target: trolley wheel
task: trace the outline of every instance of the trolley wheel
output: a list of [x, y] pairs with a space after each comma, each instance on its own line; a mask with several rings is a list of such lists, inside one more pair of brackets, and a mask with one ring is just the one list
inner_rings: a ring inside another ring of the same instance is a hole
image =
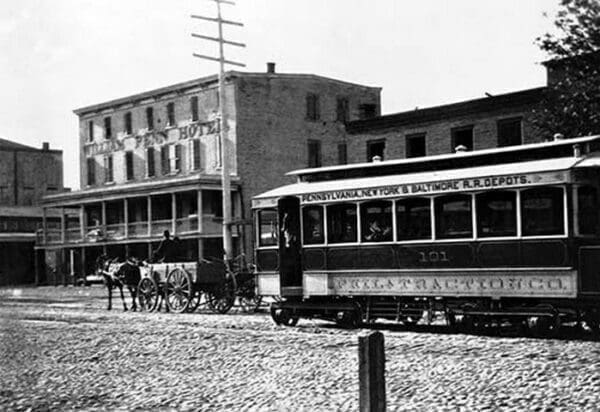
[[219, 286], [211, 290], [206, 292], [206, 296], [207, 302], [209, 309], [215, 313], [224, 314], [228, 312], [233, 306], [235, 301], [235, 297], [232, 284], [230, 281], [226, 281], [226, 282]]
[[355, 329], [359, 327], [361, 322], [360, 321], [359, 313], [355, 310], [348, 310], [342, 311], [337, 313], [336, 318], [336, 324], [340, 327], [346, 329]]
[[424, 313], [424, 311], [419, 311], [421, 312], [411, 312], [410, 314], [402, 315], [398, 318], [404, 325], [409, 326], [413, 326], [417, 324], [422, 318]]
[[191, 298], [187, 307], [186, 312], [191, 313], [195, 312], [200, 305], [203, 297], [203, 295], [201, 291], [196, 291]]
[[[533, 316], [526, 319], [527, 328], [530, 334], [535, 337], [551, 338], [558, 334], [560, 327], [560, 317], [557, 312], [554, 316]], [[536, 308], [555, 312], [554, 308], [549, 305], [538, 305]]]
[[138, 285], [138, 290], [137, 294], [139, 305], [141, 311], [148, 311], [150, 312], [155, 311], [160, 297], [158, 286], [152, 278], [148, 277], [143, 277], [140, 281]]
[[175, 268], [168, 274], [166, 281], [167, 293], [166, 300], [167, 304], [170, 310], [177, 313], [185, 312], [189, 305], [194, 292], [190, 276], [186, 271], [180, 268]]
[[289, 309], [279, 309], [281, 308], [276, 309], [271, 306], [271, 314], [272, 318], [277, 325], [289, 326], [290, 327], [296, 326], [299, 320], [299, 316], [294, 316]]
[[600, 335], [600, 309], [592, 308], [594, 309], [587, 310], [584, 314], [583, 319], [587, 327], [592, 333], [596, 335]]
[[262, 296], [255, 294], [251, 296], [238, 296], [238, 300], [240, 308], [244, 313], [257, 312], [262, 302]]

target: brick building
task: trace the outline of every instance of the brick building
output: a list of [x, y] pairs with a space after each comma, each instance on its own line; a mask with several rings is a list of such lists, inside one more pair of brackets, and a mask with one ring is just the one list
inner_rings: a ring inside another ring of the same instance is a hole
[[[46, 226], [37, 248], [44, 253], [47, 264], [61, 274], [80, 275], [89, 270], [100, 253], [123, 257], [129, 254], [148, 259], [165, 229], [181, 239], [181, 259], [195, 259], [199, 256], [222, 256], [220, 148], [216, 115], [218, 107], [217, 76], [214, 75], [74, 110], [79, 118], [79, 140], [82, 190], [46, 196], [43, 207], [48, 210], [60, 210], [61, 222], [58, 230]], [[289, 169], [335, 163], [346, 158], [346, 141], [345, 122], [380, 115], [380, 89], [308, 74], [279, 74], [270, 63], [266, 73], [227, 72], [226, 76], [225, 99], [231, 152], [228, 157], [231, 174], [234, 219], [241, 220], [250, 218], [250, 200], [252, 196], [289, 181], [285, 174]], [[242, 231], [234, 228], [234, 240], [238, 250], [251, 251], [251, 230]], [[245, 231], [245, 242], [239, 241]]]
[[[50, 150], [48, 143], [44, 143], [41, 150], [0, 138], [0, 285], [30, 283], [34, 282], [35, 264], [34, 248], [36, 231], [42, 227], [43, 211], [38, 205], [44, 195], [64, 191], [63, 180], [62, 150]], [[60, 219], [56, 212], [49, 212], [47, 219], [48, 226], [57, 225]]]

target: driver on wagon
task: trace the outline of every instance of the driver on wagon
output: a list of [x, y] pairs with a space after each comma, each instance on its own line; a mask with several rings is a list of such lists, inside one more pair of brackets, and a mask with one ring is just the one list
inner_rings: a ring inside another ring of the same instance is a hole
[[166, 262], [164, 263], [174, 262], [177, 255], [176, 249], [177, 245], [175, 241], [170, 237], [170, 233], [167, 229], [163, 233], [163, 238], [157, 249], [153, 253], [153, 260], [156, 262]]

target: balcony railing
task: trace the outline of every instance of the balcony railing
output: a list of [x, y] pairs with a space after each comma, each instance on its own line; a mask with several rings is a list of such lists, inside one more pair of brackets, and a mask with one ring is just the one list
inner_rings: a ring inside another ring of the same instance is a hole
[[189, 217], [180, 218], [176, 219], [176, 234], [182, 234], [193, 233], [198, 231], [198, 220], [197, 216], [187, 216]]
[[[127, 226], [127, 236], [125, 236], [126, 223], [118, 223], [106, 225], [104, 230], [102, 226], [84, 227], [84, 238], [81, 237], [81, 229], [78, 227], [67, 228], [64, 235], [65, 243], [92, 243], [106, 241], [116, 241], [124, 239], [148, 238], [148, 221], [141, 221], [139, 222], [130, 222]], [[198, 217], [194, 215], [180, 218], [175, 220], [175, 235], [181, 235], [198, 233]], [[202, 235], [221, 235], [222, 231], [222, 218], [214, 215], [202, 215]], [[165, 230], [172, 231], [173, 223], [171, 219], [151, 221], [151, 237], [160, 237]], [[62, 234], [60, 229], [52, 228], [46, 229], [46, 244], [60, 244], [62, 240]], [[36, 233], [38, 245], [44, 245], [44, 235], [43, 230], [39, 229]], [[234, 225], [232, 232], [235, 236], [237, 233], [237, 229]]]
[[152, 236], [158, 236], [162, 235], [165, 230], [172, 231], [172, 222], [173, 221], [170, 219], [165, 220], [151, 221], [151, 232]]
[[146, 221], [142, 221], [138, 222], [132, 222], [128, 224], [128, 237], [132, 238], [136, 238], [147, 237], [148, 235], [148, 222]]
[[66, 229], [65, 236], [65, 241], [68, 242], [78, 242], [82, 240], [81, 233], [81, 231], [79, 227], [74, 227], [76, 228], [70, 228]]

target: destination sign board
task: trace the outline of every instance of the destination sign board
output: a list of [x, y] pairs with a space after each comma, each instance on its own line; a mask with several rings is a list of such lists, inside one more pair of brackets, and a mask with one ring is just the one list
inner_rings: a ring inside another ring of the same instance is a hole
[[415, 273], [397, 274], [385, 273], [364, 275], [344, 274], [315, 274], [305, 273], [304, 283], [307, 289], [305, 293], [311, 295], [324, 294], [347, 295], [451, 296], [514, 297], [538, 296], [543, 297], [574, 297], [577, 291], [576, 280], [576, 272], [567, 270], [554, 272], [530, 271], [514, 270], [516, 271], [492, 271], [468, 274], [462, 273]]
[[486, 189], [495, 189], [516, 187], [532, 185], [564, 183], [568, 175], [563, 172], [553, 172], [549, 173], [529, 174], [516, 174], [475, 178], [457, 179], [403, 184], [340, 190], [325, 191], [301, 194], [301, 201], [305, 204], [340, 201], [349, 201], [376, 198], [388, 198], [415, 195], [423, 195]]

